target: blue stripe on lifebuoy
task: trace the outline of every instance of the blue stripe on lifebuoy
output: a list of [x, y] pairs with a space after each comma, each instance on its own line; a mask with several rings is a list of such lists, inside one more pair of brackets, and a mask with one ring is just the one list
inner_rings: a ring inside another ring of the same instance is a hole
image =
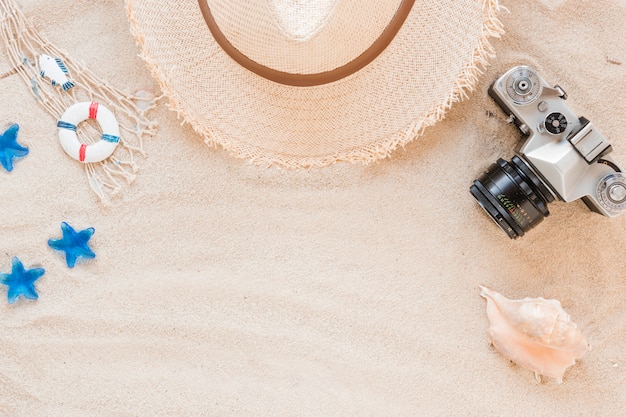
[[101, 140], [102, 140], [113, 143], [118, 143], [121, 137], [107, 134], [103, 134], [101, 138]]
[[57, 124], [57, 127], [64, 129], [75, 131], [76, 131], [77, 127], [73, 124], [68, 122], [62, 121], [64, 120], [59, 120]]

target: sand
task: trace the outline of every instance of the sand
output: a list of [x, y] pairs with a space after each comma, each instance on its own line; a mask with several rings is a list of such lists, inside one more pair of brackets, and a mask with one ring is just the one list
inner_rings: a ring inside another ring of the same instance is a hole
[[[550, 204], [551, 216], [521, 239], [510, 241], [481, 210], [467, 190], [474, 178], [499, 157], [510, 158], [521, 137], [486, 93], [491, 81], [515, 64], [532, 64], [549, 82], [561, 85], [569, 94], [570, 108], [591, 120], [613, 142], [615, 159], [626, 164], [626, 43], [626, 2], [622, 0], [502, 2], [511, 12], [500, 15], [508, 34], [494, 43], [497, 55], [468, 99], [452, 108], [446, 119], [426, 131], [425, 135], [387, 159], [367, 166], [342, 164], [323, 169], [292, 171], [257, 167], [208, 146], [160, 100], [152, 115], [160, 124], [158, 134], [146, 142], [136, 179], [104, 207], [89, 188], [82, 166], [63, 153], [57, 141], [56, 121], [35, 102], [27, 86], [15, 74], [0, 79], [0, 126], [21, 123], [19, 141], [31, 149], [10, 174], [0, 170], [0, 272], [8, 272], [14, 255], [28, 267], [43, 266], [47, 272], [37, 283], [38, 301], [0, 302], [0, 416], [626, 416], [626, 215], [612, 220], [589, 211], [582, 202]], [[122, 0], [41, 2], [37, 0], [18, 0], [21, 9], [53, 43], [123, 92], [157, 91], [131, 35]], [[506, 360], [487, 343], [486, 302], [478, 294], [482, 283], [514, 299], [529, 296], [559, 299], [590, 342], [592, 350], [566, 373], [562, 385], [548, 378], [537, 384], [532, 373]], [[62, 220], [79, 229], [96, 228], [90, 244], [97, 257], [68, 270], [62, 255], [46, 246], [48, 238], [59, 238]], [[0, 55], [0, 74], [8, 70], [5, 55]]]

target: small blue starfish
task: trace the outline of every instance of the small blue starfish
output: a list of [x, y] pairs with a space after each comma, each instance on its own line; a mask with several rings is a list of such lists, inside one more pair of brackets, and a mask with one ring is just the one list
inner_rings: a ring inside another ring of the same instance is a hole
[[19, 124], [12, 124], [0, 137], [0, 163], [4, 168], [5, 170], [9, 172], [13, 170], [13, 158], [26, 156], [29, 153], [28, 149], [22, 146], [17, 143], [17, 135], [19, 128]]
[[38, 298], [34, 285], [34, 282], [42, 276], [46, 271], [42, 268], [35, 268], [27, 270], [26, 271], [22, 263], [17, 257], [13, 257], [12, 262], [12, 271], [10, 274], [0, 273], [0, 282], [8, 287], [8, 300], [9, 304], [13, 304], [21, 294], [26, 298], [34, 300]]
[[93, 227], [77, 232], [66, 222], [62, 222], [61, 227], [63, 235], [62, 239], [50, 239], [47, 244], [54, 249], [66, 252], [66, 260], [68, 268], [73, 268], [78, 257], [82, 257], [90, 260], [96, 256], [94, 252], [90, 249], [87, 243], [95, 231]]

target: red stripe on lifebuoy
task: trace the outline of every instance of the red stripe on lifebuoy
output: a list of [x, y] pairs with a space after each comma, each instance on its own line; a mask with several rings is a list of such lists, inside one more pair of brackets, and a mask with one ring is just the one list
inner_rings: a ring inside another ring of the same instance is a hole
[[94, 101], [92, 102], [91, 103], [89, 109], [89, 118], [92, 119], [96, 119], [97, 115], [98, 107], [98, 102]]
[[79, 160], [80, 162], [84, 162], [86, 155], [87, 145], [85, 144], [81, 144], [79, 151]]

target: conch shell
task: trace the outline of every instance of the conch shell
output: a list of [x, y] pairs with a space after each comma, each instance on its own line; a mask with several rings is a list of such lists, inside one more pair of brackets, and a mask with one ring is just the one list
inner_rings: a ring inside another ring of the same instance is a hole
[[541, 382], [541, 375], [554, 378], [561, 384], [566, 369], [572, 365], [588, 351], [589, 347], [583, 335], [564, 310], [558, 300], [539, 298], [526, 298], [519, 300], [510, 300], [498, 293], [484, 286], [480, 286], [480, 295], [487, 300], [487, 313], [490, 325], [487, 332], [490, 343], [504, 356], [518, 365], [533, 371], [538, 382]]

